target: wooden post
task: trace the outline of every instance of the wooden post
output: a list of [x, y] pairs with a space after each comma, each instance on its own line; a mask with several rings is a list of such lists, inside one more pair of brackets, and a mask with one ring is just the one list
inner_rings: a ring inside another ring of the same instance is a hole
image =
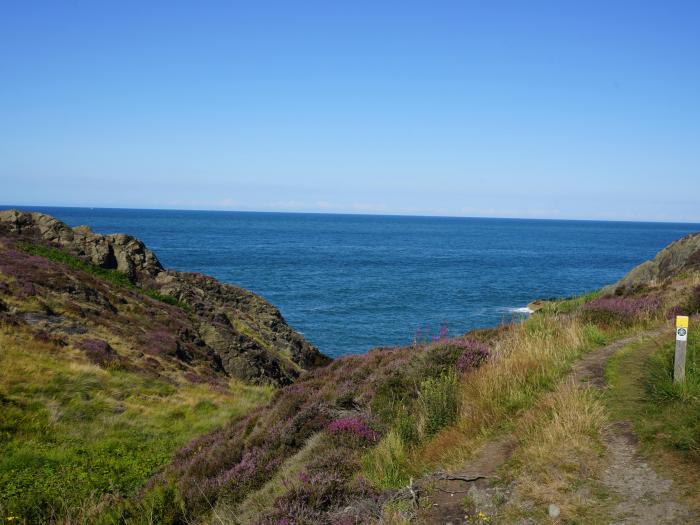
[[686, 349], [688, 334], [688, 316], [676, 316], [676, 340], [675, 349], [674, 372], [674, 383], [683, 383], [685, 380]]

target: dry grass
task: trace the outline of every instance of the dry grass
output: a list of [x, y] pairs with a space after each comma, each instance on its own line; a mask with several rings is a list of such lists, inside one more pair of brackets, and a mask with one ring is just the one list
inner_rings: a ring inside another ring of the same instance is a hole
[[485, 365], [465, 377], [460, 386], [461, 408], [457, 423], [439, 434], [421, 452], [422, 460], [429, 465], [455, 465], [464, 461], [485, 436], [496, 428], [510, 424], [520, 411], [533, 405], [541, 393], [552, 389], [569, 368], [574, 359], [593, 345], [582, 322], [574, 317], [562, 316], [535, 316], [526, 322], [512, 327], [507, 334], [496, 342], [492, 350], [492, 359]]
[[514, 494], [505, 511], [508, 523], [523, 517], [523, 509], [533, 509], [528, 512], [533, 519], [545, 518], [548, 505], [554, 503], [560, 507], [562, 522], [577, 522], [585, 517], [586, 523], [595, 523], [603, 509], [599, 505], [599, 487], [596, 482], [603, 467], [601, 433], [606, 420], [605, 408], [593, 391], [578, 387], [572, 382], [564, 382], [555, 391], [546, 396], [521, 419], [517, 428], [519, 443], [509, 463], [506, 475], [512, 482]]
[[388, 502], [382, 509], [382, 514], [380, 519], [375, 523], [378, 525], [409, 525], [416, 522], [412, 519], [415, 515], [415, 510], [412, 505], [412, 501], [404, 500], [402, 501]]

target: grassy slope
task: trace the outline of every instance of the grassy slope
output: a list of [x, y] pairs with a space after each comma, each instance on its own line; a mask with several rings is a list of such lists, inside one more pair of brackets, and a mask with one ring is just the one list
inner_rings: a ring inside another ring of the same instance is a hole
[[174, 385], [125, 371], [105, 369], [89, 364], [76, 352], [32, 339], [22, 332], [3, 330], [0, 334], [0, 513], [20, 516], [32, 522], [53, 517], [91, 520], [106, 506], [134, 493], [158, 469], [169, 461], [174, 450], [192, 438], [211, 429], [269, 399], [270, 389], [232, 384], [230, 390], [218, 391], [206, 385]]
[[[246, 386], [238, 382], [206, 382], [183, 380], [183, 364], [165, 357], [157, 361], [133, 350], [132, 334], [140, 334], [140, 325], [159, 331], [161, 326], [174, 326], [173, 317], [186, 315], [186, 308], [172, 298], [136, 288], [122, 273], [100, 268], [55, 249], [19, 242], [17, 248], [35, 257], [30, 263], [6, 266], [10, 275], [0, 275], [6, 294], [14, 285], [13, 271], [33, 272], [38, 284], [57, 283], [69, 291], [76, 279], [88, 290], [96, 290], [124, 308], [120, 314], [132, 321], [113, 324], [119, 330], [109, 331], [110, 312], [102, 311], [96, 322], [78, 316], [75, 321], [89, 326], [87, 336], [67, 337], [65, 332], [46, 334], [11, 323], [0, 325], [0, 524], [11, 516], [28, 523], [49, 521], [70, 522], [94, 522], [99, 515], [108, 520], [111, 510], [133, 495], [158, 470], [170, 461], [175, 450], [196, 436], [201, 435], [269, 400], [271, 388]], [[24, 311], [45, 312], [48, 303], [53, 313], [69, 312], [76, 296], [45, 289], [38, 296], [5, 295], [5, 302]], [[85, 337], [104, 337], [129, 360], [96, 367], [85, 352], [76, 348]], [[144, 359], [170, 366], [162, 375], [138, 364]], [[151, 299], [181, 307], [169, 310]], [[38, 257], [52, 262], [40, 265]]]

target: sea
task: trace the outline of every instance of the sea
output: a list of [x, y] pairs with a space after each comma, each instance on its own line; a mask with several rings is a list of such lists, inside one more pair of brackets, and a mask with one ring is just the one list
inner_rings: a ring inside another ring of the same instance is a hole
[[504, 219], [207, 211], [195, 211], [38, 207], [19, 207], [49, 213], [72, 226], [87, 225], [99, 233], [125, 232], [142, 239], [168, 269], [205, 273], [260, 294], [280, 309], [287, 322], [327, 355], [334, 357], [367, 351], [372, 348], [411, 344], [413, 340], [436, 336], [442, 329], [453, 335], [518, 319], [527, 314], [526, 304], [535, 299], [573, 296], [615, 282], [633, 267], [650, 258], [670, 242], [700, 229], [698, 224]]

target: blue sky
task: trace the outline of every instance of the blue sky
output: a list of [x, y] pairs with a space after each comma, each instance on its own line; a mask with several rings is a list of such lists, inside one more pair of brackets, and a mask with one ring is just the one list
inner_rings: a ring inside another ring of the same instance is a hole
[[5, 204], [383, 213], [563, 218], [700, 221], [700, 1], [593, 1], [301, 2], [3, 2], [0, 8], [0, 201]]

